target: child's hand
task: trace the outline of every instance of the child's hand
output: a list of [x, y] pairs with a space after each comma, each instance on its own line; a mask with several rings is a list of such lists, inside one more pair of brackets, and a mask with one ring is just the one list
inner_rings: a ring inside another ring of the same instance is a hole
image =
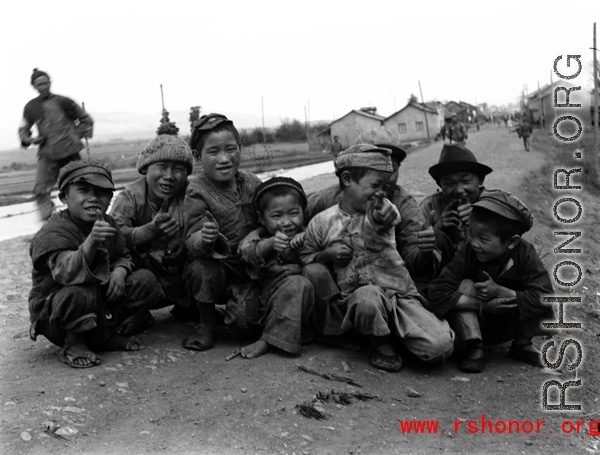
[[290, 240], [288, 236], [282, 232], [278, 230], [275, 234], [273, 238], [273, 248], [275, 252], [280, 253], [289, 248], [290, 246]]
[[104, 221], [104, 217], [101, 210], [97, 210], [97, 218], [94, 224], [90, 235], [92, 242], [96, 248], [101, 248], [105, 247], [106, 241], [112, 238], [116, 234], [116, 229], [109, 224], [108, 222]]
[[219, 232], [219, 228], [214, 218], [210, 212], [205, 212], [208, 219], [204, 224], [201, 230], [202, 241], [205, 245], [209, 246], [215, 243], [218, 237]]
[[108, 287], [106, 297], [109, 302], [114, 302], [124, 295], [125, 287], [125, 279], [127, 272], [124, 268], [118, 267], [112, 271], [109, 278]]
[[459, 205], [457, 208], [458, 216], [460, 220], [464, 225], [468, 225], [470, 215], [472, 210], [472, 206], [471, 204], [467, 202], [467, 203]]
[[348, 245], [341, 243], [335, 243], [326, 250], [329, 258], [336, 266], [343, 267], [347, 265], [351, 261], [352, 257], [352, 249]]
[[376, 222], [384, 225], [388, 225], [392, 223], [396, 220], [397, 214], [392, 203], [389, 200], [385, 199], [385, 193], [381, 191], [378, 191], [375, 196], [376, 200], [373, 206], [373, 218]]
[[513, 310], [517, 308], [517, 304], [511, 296], [507, 298], [496, 298], [482, 302], [482, 310], [489, 313], [496, 314], [501, 314]]
[[486, 279], [485, 281], [476, 283], [474, 284], [477, 294], [477, 298], [483, 301], [490, 300], [499, 297], [498, 292], [498, 286], [487, 272], [483, 271]]
[[303, 245], [305, 236], [305, 232], [303, 232], [296, 234], [290, 241], [290, 248], [295, 249], [293, 250], [300, 249]]
[[168, 199], [164, 199], [161, 206], [160, 210], [154, 218], [153, 223], [156, 229], [161, 232], [161, 234], [167, 237], [171, 237], [177, 234], [179, 227], [178, 223], [170, 216], [168, 212], [169, 204]]
[[429, 252], [433, 251], [435, 244], [435, 234], [433, 229], [430, 225], [429, 228], [427, 222], [422, 225], [421, 231], [418, 232], [417, 237], [417, 246], [421, 252]]

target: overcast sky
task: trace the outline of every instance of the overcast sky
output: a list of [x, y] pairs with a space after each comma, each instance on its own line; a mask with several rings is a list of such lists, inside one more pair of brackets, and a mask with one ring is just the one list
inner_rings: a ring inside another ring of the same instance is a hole
[[[572, 2], [478, 1], [351, 1], [175, 0], [164, 1], [106, 0], [98, 2], [25, 0], [5, 3], [0, 20], [0, 101], [0, 150], [18, 147], [16, 132], [25, 102], [37, 95], [28, 81], [35, 66], [51, 74], [53, 92], [85, 102], [87, 110], [93, 113], [130, 112], [161, 113], [160, 84], [164, 87], [166, 107], [171, 111], [202, 105], [204, 111], [221, 111], [261, 115], [261, 95], [264, 100], [265, 116], [304, 120], [305, 106], [310, 120], [331, 120], [361, 106], [377, 106], [379, 113], [387, 116], [404, 106], [411, 93], [419, 94], [419, 80], [426, 100], [462, 100], [471, 103], [506, 104], [517, 100], [525, 84], [530, 92], [549, 82], [554, 60], [560, 54], [581, 54], [585, 65], [592, 61], [593, 21], [600, 22], [600, 7], [597, 0]], [[592, 79], [584, 73], [572, 82], [589, 85]]]

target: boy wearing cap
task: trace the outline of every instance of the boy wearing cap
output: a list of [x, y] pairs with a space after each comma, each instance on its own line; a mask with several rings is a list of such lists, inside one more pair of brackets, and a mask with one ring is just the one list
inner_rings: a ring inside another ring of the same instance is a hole
[[[428, 223], [414, 197], [398, 184], [399, 168], [407, 155], [403, 149], [395, 145], [386, 143], [376, 143], [376, 147], [390, 149], [393, 172], [385, 188], [386, 196], [398, 210], [400, 214], [400, 221], [395, 227], [395, 233], [396, 247], [418, 288], [424, 287], [432, 278], [440, 266], [441, 252], [435, 244], [435, 236], [433, 230], [427, 228]], [[307, 215], [310, 220], [317, 214], [330, 207], [337, 204], [342, 200], [343, 192], [339, 184], [337, 184], [308, 195]]]
[[[484, 190], [483, 183], [486, 175], [492, 172], [491, 168], [479, 162], [471, 151], [466, 147], [455, 144], [445, 144], [441, 152], [439, 162], [429, 168], [429, 173], [439, 186], [441, 190], [426, 198], [420, 203], [423, 214], [430, 222], [433, 228], [444, 233], [449, 247], [443, 249], [448, 252], [444, 256], [452, 256], [452, 250], [456, 250], [465, 243], [467, 236], [468, 222], [472, 204], [476, 202]], [[443, 259], [446, 263], [451, 257]]]
[[129, 185], [117, 195], [111, 211], [125, 238], [127, 247], [131, 253], [136, 266], [152, 271], [160, 283], [167, 298], [160, 306], [174, 305], [173, 313], [191, 319], [197, 311], [189, 299], [182, 277], [186, 259], [184, 220], [184, 200], [189, 176], [193, 171], [193, 158], [191, 150], [186, 142], [177, 135], [177, 128], [163, 125], [157, 131], [158, 135], [145, 146], [137, 160], [137, 170], [143, 177]]
[[431, 283], [428, 289], [429, 307], [437, 316], [448, 318], [457, 334], [457, 338], [464, 343], [465, 350], [459, 366], [462, 371], [475, 373], [483, 370], [484, 353], [483, 344], [498, 344], [513, 340], [508, 356], [535, 366], [542, 366], [540, 351], [532, 343], [533, 336], [543, 334], [541, 321], [553, 318], [552, 308], [542, 302], [541, 296], [552, 294], [551, 280], [533, 245], [520, 237], [532, 227], [533, 220], [529, 210], [520, 200], [508, 193], [498, 190], [485, 192], [473, 206], [470, 216], [470, 226], [471, 234], [469, 242], [443, 270], [438, 278]]
[[258, 226], [258, 218], [253, 206], [253, 196], [261, 180], [253, 174], [239, 169], [241, 154], [240, 136], [232, 121], [219, 114], [203, 115], [195, 124], [190, 142], [194, 157], [203, 167], [189, 182], [184, 205], [186, 241], [188, 256], [184, 277], [189, 294], [200, 314], [200, 322], [194, 333], [183, 341], [184, 348], [195, 350], [206, 350], [212, 347], [216, 339], [217, 304], [225, 304], [225, 324], [244, 330], [257, 325], [262, 315], [258, 285], [249, 276], [238, 252], [238, 247], [241, 240]]
[[100, 163], [89, 161], [74, 161], [61, 169], [58, 177], [60, 201], [67, 204], [67, 209], [53, 215], [33, 238], [30, 249], [33, 266], [29, 305], [31, 325], [30, 334], [34, 341], [39, 333], [62, 348], [60, 355], [62, 361], [75, 368], [87, 368], [100, 364], [100, 357], [92, 351], [105, 350], [138, 350], [139, 346], [134, 338], [128, 338], [137, 332], [135, 324], [131, 324], [154, 303], [165, 297], [153, 273], [143, 270], [132, 273], [133, 263], [125, 245], [125, 241], [113, 218], [105, 214], [111, 200], [114, 188], [110, 171]]
[[[29, 101], [24, 108], [23, 117], [18, 132], [22, 147], [26, 148], [33, 144], [39, 145], [34, 191], [35, 200], [42, 219], [46, 220], [53, 212], [54, 206], [50, 198], [50, 192], [56, 182], [60, 168], [72, 161], [80, 159], [79, 153], [83, 146], [81, 138], [92, 138], [93, 122], [91, 117], [71, 99], [60, 95], [56, 95], [50, 92], [51, 82], [48, 74], [35, 68], [31, 76], [31, 84], [40, 95]], [[36, 138], [32, 138], [31, 128], [36, 125], [39, 134]]]
[[[316, 311], [325, 314], [324, 335], [339, 335], [352, 329], [358, 334], [369, 338], [372, 346], [370, 362], [375, 367], [389, 371], [400, 371], [402, 360], [393, 346], [394, 340], [401, 339], [409, 350], [419, 358], [431, 362], [441, 361], [453, 351], [453, 332], [445, 321], [441, 321], [422, 306], [423, 299], [412, 280], [396, 247], [394, 227], [400, 220], [398, 209], [384, 197], [384, 190], [393, 172], [389, 149], [359, 143], [340, 153], [336, 161], [336, 169], [343, 195], [339, 203], [316, 215], [310, 222], [306, 232], [301, 258], [304, 268], [303, 273], [314, 285]], [[331, 274], [336, 278], [332, 285]]]
[[263, 322], [264, 327], [260, 340], [240, 350], [243, 358], [255, 358], [267, 352], [273, 346], [291, 354], [299, 354], [301, 349], [302, 329], [307, 323], [314, 304], [314, 293], [312, 284], [301, 275], [299, 253], [304, 237], [304, 219], [303, 212], [306, 207], [306, 196], [301, 184], [290, 178], [282, 177], [274, 177], [258, 186], [254, 196], [254, 206], [258, 214], [261, 226], [250, 233], [240, 243], [239, 250], [243, 260], [247, 263], [247, 270], [250, 277], [258, 281], [261, 293], [261, 299], [265, 304]]

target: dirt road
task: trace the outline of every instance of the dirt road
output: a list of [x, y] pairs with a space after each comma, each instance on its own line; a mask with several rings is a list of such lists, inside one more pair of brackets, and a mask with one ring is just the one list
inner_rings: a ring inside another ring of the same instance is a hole
[[[184, 350], [180, 344], [192, 327], [173, 320], [166, 309], [156, 313], [158, 323], [139, 338], [146, 348], [137, 353], [104, 353], [102, 366], [77, 371], [57, 362], [58, 349], [44, 339], [33, 342], [28, 339], [27, 296], [30, 284], [30, 267], [25, 240], [0, 241], [0, 436], [0, 454], [311, 454], [552, 453], [599, 453], [597, 440], [586, 435], [587, 426], [580, 425], [581, 434], [563, 432], [571, 427], [563, 421], [578, 420], [586, 422], [599, 417], [597, 348], [600, 325], [593, 308], [599, 264], [590, 258], [585, 264], [585, 305], [567, 310], [567, 320], [585, 320], [585, 330], [567, 334], [582, 341], [586, 355], [577, 373], [533, 368], [507, 359], [507, 345], [490, 348], [485, 373], [467, 376], [458, 370], [455, 358], [439, 368], [429, 368], [407, 357], [404, 371], [393, 375], [370, 368], [366, 350], [352, 351], [311, 344], [296, 358], [270, 353], [256, 360], [224, 359], [243, 342], [224, 333], [210, 351], [199, 353]], [[553, 196], [543, 188], [552, 186], [552, 173], [547, 168], [543, 149], [525, 153], [516, 136], [503, 128], [492, 127], [471, 133], [468, 145], [480, 159], [495, 170], [486, 181], [487, 188], [501, 187], [522, 196], [533, 210], [537, 225], [527, 238], [546, 253], [556, 245], [550, 223]], [[420, 199], [437, 188], [426, 170], [439, 159], [440, 141], [410, 154], [401, 169], [400, 183]], [[567, 396], [583, 404], [582, 412], [542, 412], [541, 389], [544, 381], [575, 379], [582, 379], [582, 386]], [[377, 396], [372, 400], [351, 399], [347, 405], [329, 401], [322, 405], [327, 420], [315, 420], [302, 417], [295, 406], [333, 390]], [[409, 434], [401, 431], [399, 420], [424, 419], [440, 423], [436, 434]], [[360, 386], [329, 380], [297, 369], [299, 365], [314, 371], [352, 378]], [[310, 191], [336, 181], [330, 174], [306, 179], [303, 184]], [[43, 431], [45, 421], [60, 426], [66, 439], [58, 439]], [[519, 421], [520, 434], [500, 432], [508, 421]], [[592, 259], [598, 256], [593, 242], [581, 243]], [[557, 262], [552, 254], [543, 258], [549, 268]], [[598, 221], [589, 218], [586, 225], [591, 233]], [[584, 200], [594, 213], [595, 203], [591, 197]], [[555, 336], [558, 345], [567, 332]], [[535, 340], [538, 346], [548, 340]]]

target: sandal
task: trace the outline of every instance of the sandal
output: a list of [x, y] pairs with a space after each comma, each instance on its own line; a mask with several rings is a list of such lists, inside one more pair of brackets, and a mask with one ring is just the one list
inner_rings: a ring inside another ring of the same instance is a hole
[[533, 366], [542, 367], [544, 366], [541, 356], [541, 352], [531, 343], [522, 345], [519, 346], [511, 345], [508, 355], [512, 358], [529, 364]]
[[116, 332], [124, 337], [128, 337], [139, 333], [147, 329], [152, 326], [156, 322], [150, 311], [144, 311], [146, 312], [137, 313], [127, 318], [116, 328]]
[[210, 325], [197, 325], [194, 333], [182, 341], [182, 346], [187, 349], [197, 351], [204, 351], [210, 349], [214, 345], [216, 338], [216, 331], [214, 326]]
[[[89, 350], [85, 344], [81, 343], [63, 347], [60, 353], [60, 360], [73, 368], [88, 368], [100, 365], [101, 359], [98, 355]], [[77, 359], [85, 359], [86, 363], [82, 364], [77, 362]]]
[[134, 336], [126, 337], [117, 333], [113, 333], [107, 341], [100, 346], [99, 350], [110, 351], [137, 351], [141, 349], [141, 347], [137, 340]]
[[370, 364], [379, 369], [390, 372], [397, 372], [401, 370], [403, 366], [402, 358], [398, 355], [388, 355], [381, 353], [378, 349], [374, 347], [371, 352], [370, 357]]

